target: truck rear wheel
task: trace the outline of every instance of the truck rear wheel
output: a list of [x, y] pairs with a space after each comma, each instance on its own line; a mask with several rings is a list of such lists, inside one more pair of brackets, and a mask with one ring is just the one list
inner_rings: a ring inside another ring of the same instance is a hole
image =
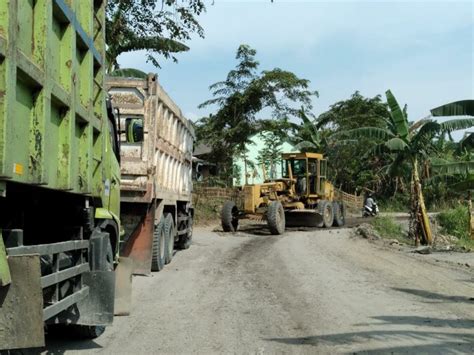
[[94, 339], [98, 337], [104, 333], [106, 327], [104, 326], [97, 326], [75, 325], [70, 325], [72, 326], [68, 326], [69, 330], [75, 335], [75, 337], [82, 339]]
[[233, 232], [237, 231], [238, 227], [238, 209], [233, 201], [226, 201], [223, 206], [221, 213], [221, 222], [224, 232]]
[[284, 233], [285, 229], [285, 215], [283, 207], [280, 201], [273, 201], [268, 205], [267, 216], [267, 220], [270, 231], [273, 235], [279, 235]]
[[179, 249], [188, 249], [191, 245], [192, 241], [193, 227], [193, 221], [192, 212], [189, 212], [187, 222], [187, 226], [186, 224], [187, 231], [185, 234], [181, 234], [179, 237], [178, 241], [177, 246]]
[[154, 227], [153, 237], [152, 260], [151, 271], [159, 271], [163, 269], [165, 264], [165, 253], [166, 246], [164, 232], [164, 219], [162, 215], [160, 222]]
[[173, 257], [176, 231], [173, 218], [171, 213], [167, 213], [165, 218], [164, 225], [164, 236], [166, 243], [165, 264], [169, 264], [171, 261]]
[[333, 225], [339, 227], [344, 226], [345, 222], [344, 206], [343, 206], [342, 202], [334, 202], [333, 204], [334, 216], [334, 220]]

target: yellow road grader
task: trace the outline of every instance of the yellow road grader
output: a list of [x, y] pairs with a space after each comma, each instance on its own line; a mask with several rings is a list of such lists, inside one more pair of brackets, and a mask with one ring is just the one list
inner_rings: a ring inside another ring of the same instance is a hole
[[271, 233], [276, 235], [282, 234], [287, 226], [322, 227], [341, 226], [345, 225], [345, 214], [343, 202], [335, 199], [335, 188], [327, 179], [327, 163], [322, 154], [314, 153], [282, 153], [282, 178], [271, 180], [265, 180], [263, 184], [250, 184], [242, 186], [243, 196], [243, 206], [238, 206], [232, 201], [226, 201], [221, 212], [221, 219], [222, 227], [225, 232], [236, 232], [240, 220], [245, 218], [256, 219], [266, 219]]

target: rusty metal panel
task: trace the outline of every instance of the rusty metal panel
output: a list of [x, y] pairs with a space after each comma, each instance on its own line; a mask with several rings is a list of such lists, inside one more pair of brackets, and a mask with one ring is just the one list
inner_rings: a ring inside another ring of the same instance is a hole
[[40, 282], [41, 278], [39, 255], [24, 255], [20, 256], [12, 256], [8, 257], [8, 262], [12, 278], [12, 282], [9, 286], [0, 287], [0, 350], [36, 347], [44, 346], [43, 303], [42, 290]]
[[152, 252], [153, 235], [155, 220], [155, 208], [152, 204], [146, 213], [134, 227], [133, 232], [128, 235], [121, 253], [122, 256], [130, 258], [133, 263], [133, 273], [145, 275], [150, 274], [151, 270]]

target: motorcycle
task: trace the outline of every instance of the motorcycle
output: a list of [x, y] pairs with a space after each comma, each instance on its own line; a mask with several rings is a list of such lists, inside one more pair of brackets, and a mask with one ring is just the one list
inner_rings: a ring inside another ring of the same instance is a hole
[[372, 207], [370, 207], [366, 205], [364, 207], [363, 213], [363, 217], [373, 217], [379, 214], [379, 209], [377, 203], [374, 202]]

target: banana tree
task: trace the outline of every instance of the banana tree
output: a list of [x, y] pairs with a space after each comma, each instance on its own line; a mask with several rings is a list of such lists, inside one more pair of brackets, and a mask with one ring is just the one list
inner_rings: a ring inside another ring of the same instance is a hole
[[326, 140], [321, 129], [323, 124], [319, 121], [313, 118], [313, 120], [310, 119], [303, 108], [301, 108], [298, 113], [298, 115], [303, 122], [301, 126], [294, 125], [299, 131], [298, 136], [294, 138], [295, 147], [296, 149], [320, 153], [324, 153], [326, 146]]
[[[432, 165], [432, 170], [437, 174], [436, 177], [456, 177], [455, 183], [449, 186], [452, 190], [459, 191], [468, 191], [469, 227], [470, 236], [474, 241], [474, 220], [471, 196], [471, 192], [474, 188], [474, 161], [470, 160], [464, 161], [447, 161]], [[445, 117], [454, 116], [474, 116], [474, 100], [462, 100], [446, 104], [431, 110], [432, 116], [437, 117], [441, 116]], [[470, 146], [472, 147], [472, 138], [473, 134], [471, 133], [460, 142], [458, 143], [460, 150], [465, 149]], [[469, 159], [471, 156], [470, 152], [468, 152]]]
[[427, 117], [410, 126], [407, 117], [406, 106], [402, 109], [389, 89], [386, 93], [387, 102], [390, 110], [390, 117], [386, 121], [386, 127], [382, 128], [372, 127], [362, 127], [338, 133], [332, 136], [332, 140], [338, 138], [344, 140], [349, 139], [368, 138], [375, 141], [375, 145], [371, 147], [369, 153], [375, 155], [393, 154], [392, 162], [393, 168], [404, 163], [408, 163], [411, 169], [411, 175], [412, 187], [411, 191], [412, 207], [412, 232], [416, 240], [421, 239], [422, 244], [432, 244], [432, 234], [421, 186], [419, 167], [435, 149], [433, 145], [433, 138], [441, 132], [449, 133], [456, 130], [464, 129], [474, 126], [474, 119], [454, 119], [440, 123]]

